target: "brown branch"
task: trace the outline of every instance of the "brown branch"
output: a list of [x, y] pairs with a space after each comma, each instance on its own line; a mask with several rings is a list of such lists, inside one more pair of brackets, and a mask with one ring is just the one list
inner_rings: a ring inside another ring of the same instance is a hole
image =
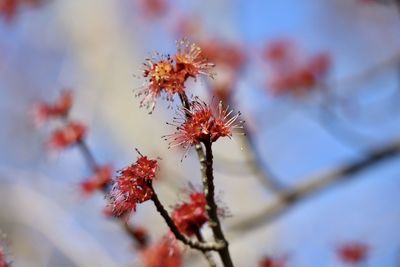
[[163, 218], [171, 231], [175, 236], [180, 241], [194, 249], [202, 251], [213, 251], [211, 250], [217, 251], [222, 249], [225, 245], [218, 242], [201, 242], [188, 238], [181, 233], [164, 207], [158, 197], [153, 187], [151, 182], [149, 182], [148, 185], [153, 191], [152, 197], [151, 199], [156, 207], [156, 208], [159, 213]]
[[326, 189], [330, 186], [338, 182], [347, 181], [354, 178], [356, 174], [358, 174], [368, 169], [377, 165], [385, 160], [390, 159], [400, 154], [400, 140], [392, 144], [376, 150], [370, 153], [367, 157], [354, 162], [322, 175], [318, 175], [308, 179], [303, 183], [288, 191], [281, 193], [275, 200], [264, 207], [261, 212], [253, 216], [251, 216], [231, 226], [232, 231], [247, 231], [251, 229], [254, 229], [271, 221], [281, 215], [299, 202], [314, 194], [318, 193]]
[[215, 202], [215, 191], [213, 171], [213, 166], [212, 141], [205, 141], [204, 144], [206, 153], [204, 157], [200, 158], [201, 166], [202, 169], [205, 167], [205, 170], [202, 170], [206, 174], [202, 179], [204, 192], [206, 198], [207, 204], [206, 209], [208, 214], [209, 220], [209, 224], [216, 240], [224, 242], [224, 247], [220, 250], [218, 252], [225, 267], [233, 267], [233, 263], [229, 251], [229, 245], [223, 233], [220, 221], [219, 220], [217, 212], [218, 208]]

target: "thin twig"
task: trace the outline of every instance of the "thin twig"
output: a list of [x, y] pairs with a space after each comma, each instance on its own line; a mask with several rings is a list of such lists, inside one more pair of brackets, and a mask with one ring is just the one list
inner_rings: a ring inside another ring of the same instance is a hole
[[194, 249], [202, 251], [212, 251], [212, 250], [216, 251], [222, 249], [225, 245], [217, 242], [201, 242], [188, 238], [181, 233], [173, 221], [168, 212], [164, 207], [155, 192], [151, 182], [149, 182], [148, 185], [152, 190], [153, 192], [151, 200], [152, 200], [156, 208], [159, 213], [163, 218], [171, 231], [175, 236], [180, 241]]
[[201, 166], [203, 169], [205, 165], [205, 175], [202, 180], [203, 182], [203, 188], [207, 203], [206, 209], [208, 214], [209, 220], [209, 224], [212, 231], [216, 240], [224, 242], [224, 247], [220, 250], [218, 252], [225, 267], [233, 267], [233, 263], [230, 254], [229, 249], [229, 245], [223, 233], [220, 221], [218, 217], [218, 208], [215, 201], [215, 191], [213, 171], [213, 165], [212, 142], [210, 141], [205, 141], [204, 144], [206, 153], [204, 158], [200, 158]]

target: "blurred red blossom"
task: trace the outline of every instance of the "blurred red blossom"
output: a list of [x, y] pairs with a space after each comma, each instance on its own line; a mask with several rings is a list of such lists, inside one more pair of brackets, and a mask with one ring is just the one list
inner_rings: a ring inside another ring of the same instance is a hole
[[6, 255], [4, 254], [6, 254], [3, 247], [0, 244], [0, 267], [9, 267], [11, 266], [9, 262], [6, 259]]
[[203, 55], [210, 61], [219, 65], [221, 64], [226, 65], [235, 70], [240, 69], [244, 64], [246, 60], [246, 55], [243, 49], [238, 45], [234, 43], [216, 39], [213, 39], [201, 42], [201, 46], [203, 49]]
[[311, 56], [307, 58], [300, 54], [294, 43], [288, 40], [278, 40], [266, 46], [264, 52], [264, 57], [268, 65], [270, 74], [268, 84], [268, 86], [274, 94], [291, 93], [295, 95], [301, 95], [315, 88], [325, 77], [331, 65], [331, 61], [330, 56], [326, 53], [322, 53]]
[[81, 191], [86, 195], [92, 194], [93, 193], [98, 190], [104, 190], [106, 186], [110, 183], [112, 179], [113, 167], [110, 165], [105, 165], [103, 166], [98, 166], [96, 169], [95, 173], [84, 181], [80, 183]]
[[193, 145], [203, 142], [215, 142], [221, 137], [232, 137], [234, 130], [241, 129], [243, 128], [243, 121], [238, 120], [240, 112], [233, 114], [233, 111], [223, 106], [222, 102], [219, 102], [217, 110], [215, 110], [202, 101], [197, 98], [191, 104], [191, 110], [181, 109], [178, 117], [176, 117], [171, 125], [176, 127], [177, 131], [172, 134], [164, 136], [166, 140], [170, 140], [169, 147], [181, 146], [188, 149]]
[[177, 71], [183, 73], [185, 80], [189, 77], [195, 78], [201, 74], [207, 76], [212, 76], [214, 74], [210, 71], [213, 66], [214, 68], [214, 63], [210, 63], [204, 56], [200, 47], [194, 43], [189, 42], [189, 41], [184, 39], [177, 42], [177, 53], [175, 54], [176, 66]]
[[337, 252], [338, 256], [342, 261], [346, 263], [355, 265], [363, 262], [367, 259], [369, 250], [369, 246], [364, 243], [360, 242], [349, 242], [338, 247]]
[[130, 227], [131, 226], [127, 227], [127, 229], [132, 236], [138, 241], [139, 245], [143, 247], [147, 246], [149, 239], [149, 234], [147, 230], [145, 228], [141, 227]]
[[13, 20], [15, 17], [19, 9], [25, 5], [30, 6], [36, 6], [42, 2], [44, 1], [42, 0], [0, 0], [0, 16], [2, 16], [5, 20], [9, 22]]
[[50, 119], [58, 118], [67, 116], [73, 104], [73, 98], [71, 90], [63, 90], [60, 95], [58, 99], [52, 103], [41, 102], [36, 104], [33, 111], [34, 113], [34, 119], [36, 124], [40, 125], [46, 122]]
[[237, 81], [240, 76], [240, 71], [242, 71], [247, 59], [247, 56], [244, 49], [239, 45], [233, 42], [216, 39], [209, 39], [211, 40], [202, 41], [201, 45], [203, 49], [203, 54], [207, 59], [216, 64], [216, 70], [218, 74], [214, 79], [210, 81], [210, 88], [213, 95], [217, 97], [217, 99], [225, 102], [229, 102], [234, 88]]
[[116, 179], [109, 195], [113, 212], [114, 215], [118, 217], [136, 210], [136, 205], [150, 199], [154, 193], [149, 184], [155, 177], [158, 166], [157, 161], [149, 159], [145, 156], [141, 155], [135, 163], [120, 171], [119, 175]]
[[146, 18], [151, 19], [155, 19], [162, 16], [163, 15], [168, 11], [168, 4], [167, 0], [139, 0], [140, 7], [143, 12], [142, 14], [144, 14]]
[[164, 94], [167, 101], [172, 101], [175, 94], [180, 94], [185, 92], [185, 81], [190, 77], [195, 79], [200, 75], [213, 76], [210, 70], [215, 64], [210, 63], [203, 57], [201, 48], [195, 44], [185, 40], [177, 41], [177, 52], [174, 57], [157, 55], [157, 57], [150, 58], [146, 60], [143, 76], [145, 79], [145, 84], [137, 91], [136, 96], [143, 97], [139, 106], [149, 108], [151, 113], [154, 109], [157, 98]]
[[183, 258], [182, 253], [176, 242], [176, 240], [172, 237], [169, 236], [162, 239], [162, 240], [155, 244], [146, 248], [141, 252], [141, 256], [143, 263], [145, 267], [183, 267]]
[[67, 148], [78, 143], [79, 142], [83, 139], [87, 131], [86, 126], [78, 122], [72, 121], [73, 122], [69, 122], [64, 126], [55, 130], [51, 135], [48, 142], [50, 147], [51, 148], [55, 150], [62, 150]]
[[185, 202], [175, 207], [172, 216], [175, 224], [181, 232], [189, 236], [195, 235], [199, 232], [201, 228], [208, 220], [208, 216], [206, 210], [206, 199], [203, 193], [196, 192], [192, 192], [189, 196], [190, 200], [189, 202]]
[[285, 267], [286, 265], [286, 260], [284, 259], [278, 259], [266, 256], [260, 263], [259, 267]]

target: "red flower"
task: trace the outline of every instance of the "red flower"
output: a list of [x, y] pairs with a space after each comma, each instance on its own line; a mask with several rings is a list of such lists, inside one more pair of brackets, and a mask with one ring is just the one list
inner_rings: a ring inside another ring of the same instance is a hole
[[285, 40], [279, 40], [267, 46], [264, 52], [264, 56], [270, 68], [271, 77], [268, 84], [273, 93], [279, 94], [284, 93], [291, 93], [297, 95], [301, 95], [315, 88], [318, 84], [326, 75], [331, 64], [330, 58], [327, 54], [323, 53], [304, 59], [300, 54], [292, 42]]
[[83, 124], [76, 122], [69, 122], [67, 125], [54, 131], [50, 137], [49, 142], [49, 146], [54, 149], [57, 150], [61, 150], [76, 144], [77, 143], [81, 141], [84, 137], [86, 133], [86, 128]]
[[297, 53], [295, 45], [291, 40], [284, 39], [280, 39], [272, 42], [265, 47], [264, 50], [264, 59], [272, 63], [275, 62], [277, 63], [286, 62], [293, 59], [297, 57]]
[[240, 69], [244, 65], [246, 58], [246, 56], [240, 46], [233, 43], [225, 42], [221, 40], [210, 40], [202, 43], [204, 57], [218, 65], [224, 65], [236, 71]]
[[120, 171], [120, 175], [116, 179], [109, 195], [111, 202], [113, 213], [116, 216], [121, 216], [125, 214], [128, 214], [135, 210], [137, 204], [147, 201], [152, 197], [153, 191], [149, 184], [155, 177], [158, 168], [158, 164], [156, 160], [151, 160], [144, 156], [140, 156], [137, 161], [133, 164]]
[[24, 5], [36, 6], [42, 2], [42, 0], [1, 0], [0, 3], [0, 16], [3, 16], [6, 21], [9, 22], [13, 20], [16, 15], [19, 8]]
[[259, 266], [262, 267], [284, 267], [286, 266], [285, 259], [275, 259], [271, 257], [263, 257], [265, 258], [261, 261]]
[[141, 252], [141, 257], [145, 267], [183, 267], [183, 259], [182, 254], [175, 240], [169, 237], [165, 237], [159, 242], [147, 248]]
[[196, 78], [200, 74], [212, 77], [211, 68], [213, 68], [214, 64], [209, 62], [204, 58], [202, 54], [202, 50], [199, 46], [194, 43], [192, 43], [187, 40], [181, 40], [177, 42], [177, 52], [175, 56], [176, 64], [178, 72], [183, 72], [185, 79], [188, 77]]
[[[1, 15], [6, 19], [4, 20], [10, 21], [14, 18], [18, 7], [18, 1], [16, 0], [2, 0], [0, 3], [0, 15]], [[0, 266], [1, 267], [1, 264]]]
[[142, 9], [145, 15], [149, 18], [155, 18], [159, 17], [163, 15], [167, 12], [168, 8], [168, 5], [166, 0], [141, 0], [140, 3]]
[[0, 245], [0, 267], [9, 267], [11, 266], [9, 262], [6, 259], [6, 255], [4, 254], [6, 254], [3, 248]]
[[51, 119], [56, 118], [63, 117], [67, 116], [72, 106], [73, 102], [72, 92], [68, 90], [61, 91], [60, 97], [53, 103], [46, 103], [44, 102], [36, 104], [34, 108], [34, 117], [37, 124], [41, 124]]
[[[222, 102], [219, 102], [217, 111], [214, 110], [205, 103], [197, 99], [192, 102], [190, 111], [183, 109], [180, 112], [179, 117], [175, 119], [171, 125], [175, 126], [178, 130], [173, 134], [165, 136], [166, 140], [170, 140], [170, 147], [178, 146], [182, 146], [187, 149], [192, 145], [207, 141], [215, 142], [221, 137], [231, 137], [234, 130], [243, 128], [243, 121], [236, 121], [240, 115], [239, 112], [233, 115], [228, 109], [223, 107]], [[190, 116], [185, 116], [187, 112]]]
[[111, 181], [113, 170], [112, 166], [108, 165], [104, 165], [106, 166], [102, 166], [98, 167], [95, 173], [85, 181], [81, 182], [80, 186], [83, 193], [87, 195], [91, 194], [97, 190], [103, 190]]
[[366, 244], [358, 242], [351, 242], [353, 243], [349, 243], [341, 245], [337, 250], [338, 255], [341, 260], [346, 263], [354, 265], [365, 261], [368, 255], [369, 248]]
[[206, 210], [206, 199], [203, 193], [194, 192], [190, 194], [190, 201], [186, 203], [183, 203], [175, 208], [172, 214], [172, 218], [176, 226], [178, 227], [179, 231], [189, 236], [194, 235], [198, 232], [203, 225], [208, 221], [208, 218]]
[[201, 49], [194, 44], [184, 41], [178, 41], [177, 48], [178, 51], [174, 58], [167, 56], [163, 56], [157, 55], [159, 57], [147, 59], [145, 65], [145, 69], [142, 76], [146, 79], [144, 85], [140, 88], [136, 94], [136, 96], [143, 96], [139, 106], [149, 108], [151, 113], [155, 107], [156, 99], [162, 95], [164, 95], [167, 101], [172, 101], [175, 94], [183, 93], [185, 90], [185, 81], [190, 77], [197, 78], [200, 74], [211, 75], [209, 70], [213, 65], [205, 60], [201, 55]]
[[286, 266], [285, 261], [284, 259], [275, 259], [271, 257], [265, 257], [260, 263], [260, 267], [284, 267]]

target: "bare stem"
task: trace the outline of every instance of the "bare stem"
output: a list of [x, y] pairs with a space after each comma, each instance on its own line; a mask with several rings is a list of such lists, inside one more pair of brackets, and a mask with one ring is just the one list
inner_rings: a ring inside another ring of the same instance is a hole
[[217, 242], [202, 242], [188, 238], [180, 232], [170, 216], [168, 212], [164, 207], [158, 197], [153, 187], [151, 181], [147, 184], [149, 185], [153, 192], [151, 199], [156, 207], [156, 208], [159, 213], [163, 218], [167, 224], [171, 231], [175, 236], [180, 241], [194, 249], [196, 249], [204, 252], [206, 251], [219, 250], [223, 248], [225, 245]]
[[208, 214], [209, 220], [209, 224], [212, 230], [215, 240], [224, 242], [224, 247], [220, 250], [218, 252], [225, 267], [233, 267], [233, 263], [229, 251], [229, 245], [226, 239], [222, 230], [221, 224], [218, 217], [218, 208], [215, 201], [215, 191], [213, 171], [213, 165], [212, 142], [207, 140], [204, 144], [206, 153], [204, 158], [200, 158], [201, 166], [203, 169], [205, 165], [205, 170], [201, 170], [204, 171], [206, 175], [202, 178], [204, 193], [206, 198], [207, 204], [206, 209]]
[[98, 165], [92, 153], [87, 144], [84, 140], [79, 140], [77, 144], [86, 162], [90, 168], [93, 172], [97, 171], [98, 167]]

